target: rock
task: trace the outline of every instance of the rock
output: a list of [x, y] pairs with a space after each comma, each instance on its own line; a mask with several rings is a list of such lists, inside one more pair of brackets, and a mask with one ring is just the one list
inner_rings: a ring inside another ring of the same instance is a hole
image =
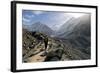
[[47, 52], [44, 52], [44, 53], [39, 56], [46, 56], [47, 54]]
[[61, 60], [57, 57], [53, 57], [48, 61], [58, 61]]
[[46, 58], [45, 61], [56, 61], [61, 60], [62, 55], [63, 51], [60, 49], [59, 49], [55, 51], [52, 51], [48, 53]]

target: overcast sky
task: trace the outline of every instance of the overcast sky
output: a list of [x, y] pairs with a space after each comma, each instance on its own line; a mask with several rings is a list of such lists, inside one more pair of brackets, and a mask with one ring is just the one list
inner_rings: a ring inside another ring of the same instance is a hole
[[27, 10], [23, 10], [22, 13], [22, 21], [24, 25], [31, 25], [37, 22], [39, 22], [46, 25], [52, 29], [55, 30], [59, 29], [60, 27], [61, 26], [66, 22], [72, 18], [72, 17], [77, 18], [84, 15], [84, 13], [75, 13], [61, 12], [47, 11], [39, 11]]

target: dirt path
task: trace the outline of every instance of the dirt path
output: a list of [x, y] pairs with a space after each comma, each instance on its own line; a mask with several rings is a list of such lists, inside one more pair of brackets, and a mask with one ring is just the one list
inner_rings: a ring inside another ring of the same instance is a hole
[[28, 59], [30, 63], [33, 62], [43, 62], [45, 60], [46, 56], [40, 56], [45, 52], [43, 51], [29, 58]]

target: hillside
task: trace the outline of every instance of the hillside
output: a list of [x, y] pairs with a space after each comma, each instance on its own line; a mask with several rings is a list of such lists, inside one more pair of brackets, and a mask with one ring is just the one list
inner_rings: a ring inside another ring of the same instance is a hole
[[[65, 43], [63, 39], [52, 38], [44, 34], [45, 33], [38, 32], [34, 33], [37, 35], [33, 35], [34, 32], [28, 31], [27, 29], [23, 29], [23, 56], [22, 56], [24, 64], [25, 63], [35, 62], [39, 62], [54, 61], [60, 61], [75, 60], [82, 60], [89, 59], [90, 56], [87, 54], [83, 52], [85, 51], [80, 50], [75, 47], [73, 48], [69, 42], [70, 41], [65, 40]], [[46, 54], [45, 51], [45, 45], [43, 39], [37, 38], [38, 37], [45, 37], [43, 38], [47, 37], [48, 39], [48, 45], [46, 50]]]
[[52, 34], [53, 34], [54, 31], [46, 25], [41, 23], [42, 22], [37, 22], [31, 25], [27, 25], [23, 24], [23, 28], [29, 30], [27, 31], [32, 31], [32, 32], [36, 31], [44, 33], [49, 36]]

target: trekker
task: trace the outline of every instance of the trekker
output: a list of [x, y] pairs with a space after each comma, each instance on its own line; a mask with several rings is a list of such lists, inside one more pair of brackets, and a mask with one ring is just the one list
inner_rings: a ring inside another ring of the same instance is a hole
[[37, 35], [36, 31], [32, 33], [33, 36], [39, 40], [43, 40], [45, 47], [45, 52], [46, 54], [46, 50], [48, 45], [48, 37], [46, 35], [38, 34]]
[[45, 53], [48, 45], [48, 37], [46, 37], [48, 36], [44, 37], [44, 41], [45, 47]]

